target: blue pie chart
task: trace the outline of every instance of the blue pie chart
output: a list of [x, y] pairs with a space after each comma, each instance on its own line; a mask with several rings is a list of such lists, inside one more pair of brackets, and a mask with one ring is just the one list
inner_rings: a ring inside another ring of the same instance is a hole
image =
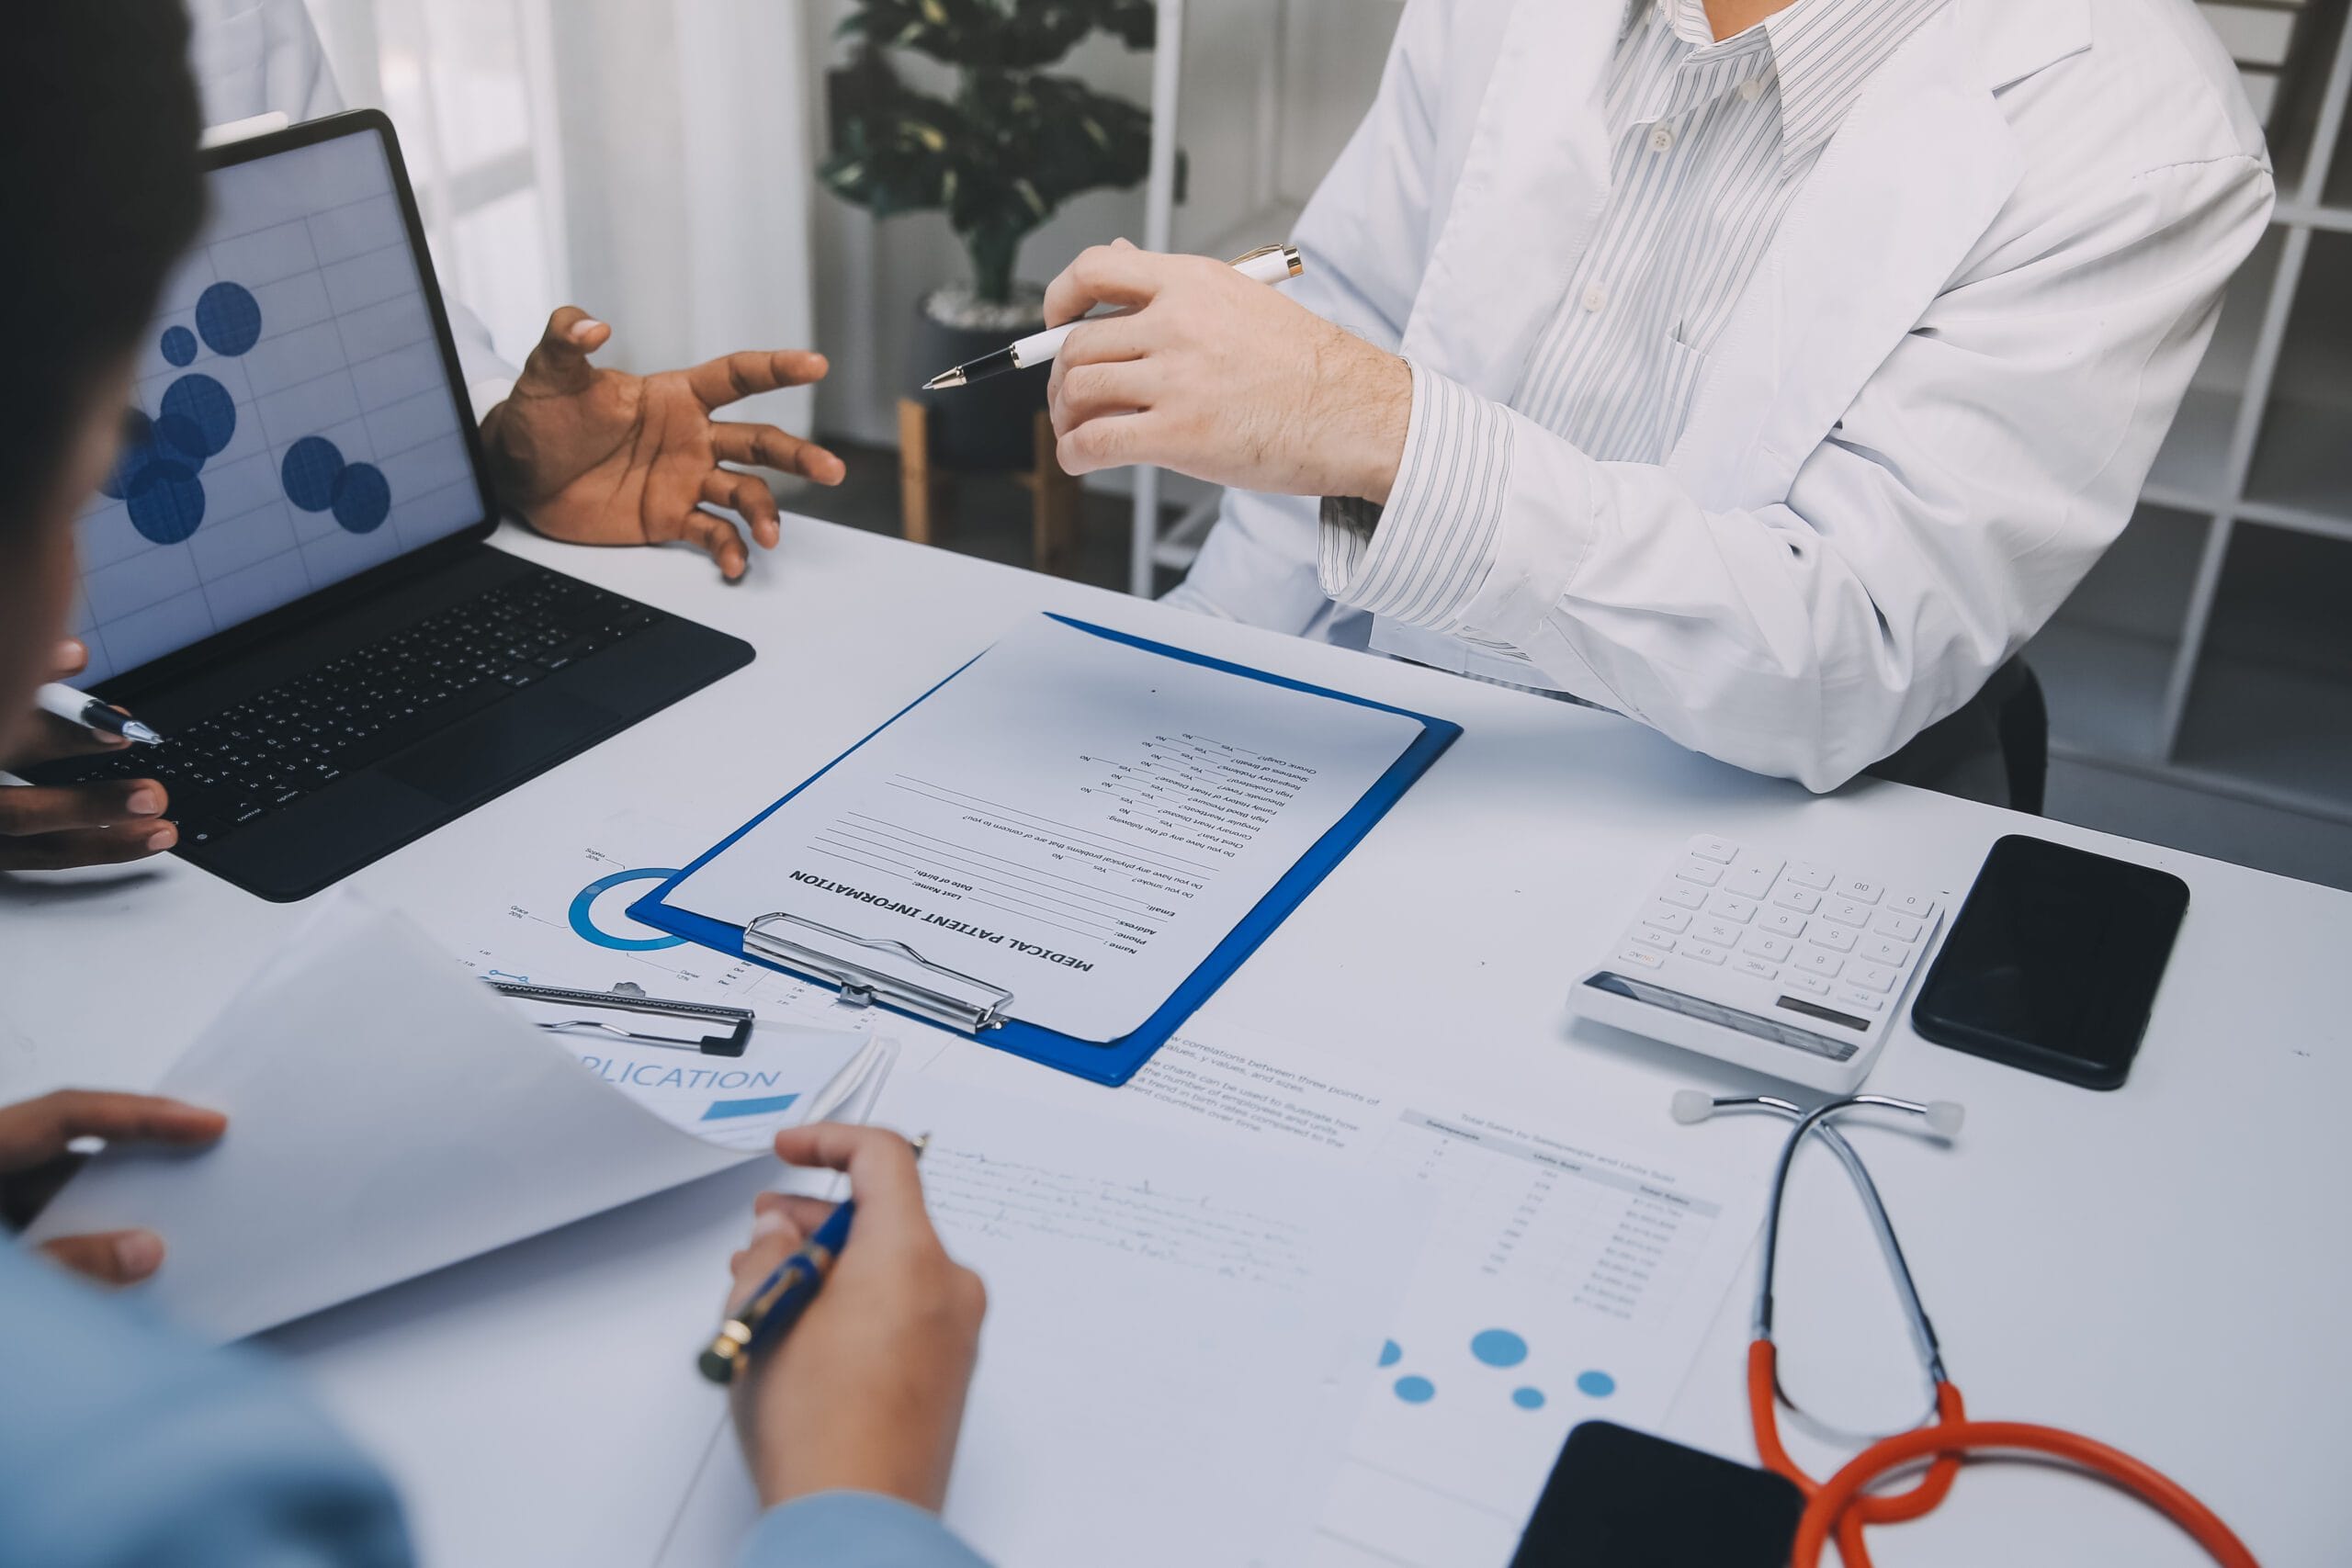
[[594, 945], [611, 950], [628, 952], [652, 951], [684, 944], [684, 938], [663, 933], [650, 938], [627, 937], [605, 931], [594, 924], [594, 907], [600, 895], [615, 887], [636, 883], [662, 883], [677, 874], [673, 868], [639, 868], [616, 873], [588, 884], [572, 900], [568, 914], [569, 923], [576, 935]]

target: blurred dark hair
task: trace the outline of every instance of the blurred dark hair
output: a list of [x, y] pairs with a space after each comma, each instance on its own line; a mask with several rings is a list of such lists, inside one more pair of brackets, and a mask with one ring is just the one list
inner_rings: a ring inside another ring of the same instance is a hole
[[196, 234], [205, 204], [197, 151], [201, 126], [198, 92], [187, 64], [189, 27], [179, 0], [36, 0], [8, 6], [6, 44], [0, 51], [0, 537], [25, 526], [31, 507], [50, 495], [90, 399], [149, 326], [164, 276]]

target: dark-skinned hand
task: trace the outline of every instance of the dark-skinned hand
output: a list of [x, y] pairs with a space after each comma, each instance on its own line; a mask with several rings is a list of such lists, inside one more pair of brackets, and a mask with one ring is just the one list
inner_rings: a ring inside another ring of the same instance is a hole
[[[176, 843], [176, 827], [162, 818], [170, 802], [162, 784], [151, 779], [99, 781], [83, 784], [0, 787], [0, 871], [52, 869], [136, 861], [159, 853]], [[131, 744], [119, 737], [104, 736], [45, 713], [35, 715], [28, 742], [0, 761], [0, 766], [13, 770], [65, 757], [120, 750]], [[88, 650], [78, 639], [60, 644], [49, 680], [68, 680], [86, 665]]]
[[746, 571], [749, 551], [733, 522], [701, 509], [705, 503], [731, 508], [744, 518], [761, 548], [773, 548], [779, 537], [779, 510], [763, 479], [721, 464], [760, 465], [834, 486], [846, 472], [838, 456], [770, 424], [714, 420], [714, 412], [744, 397], [820, 380], [829, 367], [823, 355], [808, 351], [738, 352], [684, 369], [639, 376], [594, 366], [588, 356], [609, 341], [613, 330], [575, 306], [556, 310], [512, 391], [481, 423], [484, 446], [497, 493], [538, 532], [571, 542], [615, 547], [686, 541], [707, 551], [731, 581]]
[[[82, 1161], [68, 1146], [84, 1136], [187, 1147], [210, 1144], [225, 1131], [226, 1117], [169, 1098], [68, 1089], [0, 1109], [0, 1220], [15, 1230], [30, 1221]], [[131, 1283], [153, 1273], [163, 1261], [165, 1245], [154, 1232], [136, 1228], [51, 1239], [41, 1249], [62, 1266], [103, 1283]]]

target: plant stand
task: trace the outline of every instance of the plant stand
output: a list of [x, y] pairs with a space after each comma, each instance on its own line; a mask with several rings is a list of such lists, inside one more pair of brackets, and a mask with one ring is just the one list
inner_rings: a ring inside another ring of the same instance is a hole
[[[1040, 410], [1033, 420], [1033, 468], [1009, 476], [1032, 493], [1033, 567], [1039, 571], [1063, 578], [1074, 577], [1079, 555], [1080, 489], [1078, 480], [1060, 468], [1056, 454], [1057, 444], [1049, 414]], [[898, 405], [902, 536], [913, 543], [933, 545], [934, 517], [944, 511], [943, 492], [958, 472], [932, 461], [927, 406], [911, 398], [901, 398]]]

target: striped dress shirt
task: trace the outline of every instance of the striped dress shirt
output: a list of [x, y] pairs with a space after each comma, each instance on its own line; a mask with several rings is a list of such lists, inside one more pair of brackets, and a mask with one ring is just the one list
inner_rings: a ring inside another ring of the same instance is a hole
[[[1685, 427], [1701, 369], [1800, 187], [1870, 76], [1945, 0], [1802, 0], [1731, 39], [1716, 41], [1702, 0], [1634, 0], [1606, 85], [1605, 121], [1613, 147], [1607, 198], [1510, 406], [1598, 461], [1661, 464]], [[1497, 405], [1416, 363], [1407, 443], [1386, 507], [1343, 497], [1323, 502], [1319, 568], [1324, 590], [1340, 603], [1409, 625], [1449, 634], [1487, 575], [1512, 459], [1510, 423]]]

